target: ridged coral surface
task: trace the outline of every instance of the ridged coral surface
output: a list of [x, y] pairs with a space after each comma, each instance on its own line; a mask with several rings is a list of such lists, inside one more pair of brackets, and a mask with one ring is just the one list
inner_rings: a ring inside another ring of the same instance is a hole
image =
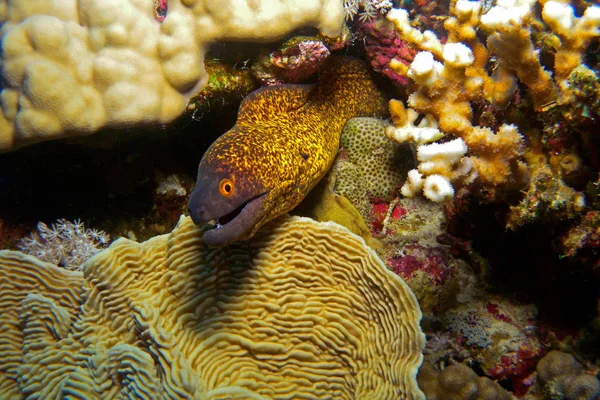
[[[350, 399], [424, 399], [415, 378], [425, 340], [418, 324], [421, 316], [417, 302], [405, 283], [387, 269], [364, 241], [337, 224], [315, 222], [306, 218], [286, 217], [268, 225], [249, 241], [218, 249], [207, 248], [201, 238], [202, 230], [183, 217], [173, 232], [140, 244], [121, 238], [85, 264], [81, 313], [63, 336], [58, 323], [39, 325], [41, 321], [64, 320], [68, 313], [56, 313], [58, 296], [51, 285], [37, 289], [23, 285], [24, 292], [31, 293], [18, 312], [24, 327], [24, 360], [17, 372], [22, 396], [48, 399], [69, 397], [89, 399], [136, 398], [257, 399], [309, 398]], [[32, 264], [34, 259], [6, 251], [0, 253], [2, 275], [11, 265]], [[50, 282], [59, 269], [39, 262], [30, 274], [37, 280]], [[2, 315], [17, 312], [19, 299], [3, 303]], [[77, 288], [82, 281], [63, 279]], [[17, 324], [8, 330], [22, 336]], [[46, 329], [26, 329], [46, 325]], [[0, 397], [14, 392], [1, 391]], [[75, 295], [70, 304], [78, 304]]]
[[[19, 375], [18, 368], [22, 363], [25, 352], [23, 348], [24, 335], [33, 340], [49, 330], [58, 338], [62, 338], [71, 323], [76, 318], [81, 301], [83, 273], [66, 270], [41, 261], [31, 256], [16, 251], [0, 251], [0, 398], [19, 398], [19, 389], [17, 381]], [[25, 304], [35, 302], [45, 303], [47, 313], [43, 316], [36, 316], [37, 324], [24, 320], [20, 307], [28, 308]]]

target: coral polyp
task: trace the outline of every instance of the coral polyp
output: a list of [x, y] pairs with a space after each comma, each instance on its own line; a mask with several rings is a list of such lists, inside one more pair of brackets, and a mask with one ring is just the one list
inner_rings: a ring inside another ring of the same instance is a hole
[[81, 270], [85, 262], [92, 256], [108, 246], [110, 242], [110, 236], [104, 231], [86, 228], [83, 222], [76, 220], [72, 222], [64, 219], [59, 219], [49, 227], [43, 222], [37, 223], [37, 231], [32, 232], [28, 237], [22, 238], [17, 247], [25, 253], [32, 255], [42, 261], [61, 266], [69, 270]]

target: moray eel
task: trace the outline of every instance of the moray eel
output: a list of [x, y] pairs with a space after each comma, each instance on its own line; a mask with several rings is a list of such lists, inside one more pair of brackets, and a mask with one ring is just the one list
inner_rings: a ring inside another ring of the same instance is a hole
[[235, 126], [217, 139], [206, 152], [199, 163], [197, 181], [188, 204], [189, 214], [198, 226], [211, 221], [216, 222], [216, 228], [204, 232], [203, 238], [209, 246], [217, 247], [249, 238], [264, 224], [295, 207], [328, 171], [336, 156], [343, 126], [352, 117], [386, 115], [388, 104], [373, 82], [369, 71], [363, 62], [352, 57], [332, 56], [322, 65], [316, 85], [283, 85], [262, 88], [251, 93], [241, 102]]

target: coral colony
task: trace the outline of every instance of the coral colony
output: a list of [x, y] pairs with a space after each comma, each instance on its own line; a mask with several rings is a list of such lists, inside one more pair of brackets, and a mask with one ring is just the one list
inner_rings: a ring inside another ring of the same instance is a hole
[[59, 219], [49, 227], [44, 223], [40, 221], [37, 225], [37, 232], [33, 232], [30, 236], [22, 239], [18, 246], [19, 249], [25, 253], [32, 255], [43, 261], [58, 265], [70, 270], [81, 270], [84, 263], [92, 256], [104, 248], [107, 247], [110, 241], [110, 237], [106, 232], [95, 229], [91, 229], [85, 228], [84, 224], [79, 220], [72, 222], [63, 219]]
[[153, 123], [168, 123], [182, 114], [190, 97], [203, 87], [209, 78], [204, 67], [204, 56], [210, 43], [221, 40], [244, 40], [265, 41], [278, 39], [295, 29], [305, 26], [316, 26], [324, 35], [335, 36], [340, 34], [344, 15], [340, 0], [319, 0], [264, 2], [258, 8], [254, 2], [196, 0], [192, 1], [169, 1], [167, 17], [159, 23], [164, 3], [159, 1], [157, 13], [153, 1], [89, 0], [81, 11], [78, 1], [68, 0], [57, 7], [22, 7], [18, 4], [0, 8], [4, 22], [2, 33], [3, 95], [0, 117], [0, 153], [38, 142], [75, 135], [89, 135], [105, 127], [128, 127]]
[[[444, 24], [447, 34], [444, 44], [433, 31], [420, 31], [411, 25], [408, 12], [402, 9], [393, 9], [387, 15], [387, 19], [393, 22], [402, 38], [420, 51], [410, 65], [397, 61], [390, 63], [392, 70], [416, 82], [417, 90], [408, 97], [408, 109], [399, 101], [390, 104], [394, 126], [388, 129], [388, 137], [401, 142], [409, 141], [417, 145], [418, 168], [410, 172], [401, 194], [411, 197], [421, 192], [432, 201], [441, 201], [454, 195], [453, 180], [465, 185], [479, 185], [488, 187], [490, 200], [502, 189], [509, 189], [522, 184], [527, 168], [521, 159], [525, 151], [524, 139], [516, 125], [507, 123], [500, 125], [495, 131], [488, 127], [474, 126], [472, 104], [484, 100], [498, 107], [505, 107], [515, 95], [517, 79], [528, 88], [539, 118], [548, 117], [543, 108], [556, 104], [565, 105], [577, 101], [569, 80], [576, 67], [581, 65], [584, 51], [598, 32], [600, 21], [600, 6], [587, 7], [581, 17], [576, 17], [570, 5], [549, 0], [542, 6], [542, 19], [560, 41], [554, 55], [554, 77], [540, 65], [539, 52], [534, 49], [530, 33], [534, 18], [535, 0], [500, 1], [483, 15], [480, 2], [459, 0], [451, 8], [449, 17]], [[495, 56], [497, 67], [491, 75], [485, 68], [490, 56]], [[486, 44], [475, 33], [479, 30], [489, 35]], [[430, 143], [450, 134], [455, 139], [439, 143]], [[427, 116], [418, 125], [414, 125], [416, 113]]]
[[[594, 0], [65, 0], [0, 0], [0, 398], [81, 399], [145, 398], [278, 399], [286, 398], [408, 400], [599, 400], [600, 391], [600, 5]], [[87, 228], [81, 220], [92, 221], [98, 229]], [[82, 192], [94, 189], [93, 201]]]

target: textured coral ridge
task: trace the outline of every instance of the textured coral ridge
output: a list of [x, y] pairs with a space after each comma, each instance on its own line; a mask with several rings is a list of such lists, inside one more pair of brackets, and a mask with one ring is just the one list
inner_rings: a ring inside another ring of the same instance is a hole
[[[19, 398], [19, 388], [17, 380], [20, 375], [19, 368], [29, 356], [29, 352], [39, 349], [47, 338], [54, 337], [53, 342], [64, 337], [78, 314], [81, 301], [83, 274], [79, 272], [69, 271], [41, 261], [31, 256], [15, 251], [0, 251], [0, 399]], [[24, 338], [27, 345], [23, 348]]]
[[1, 59], [3, 87], [0, 96], [0, 153], [37, 142], [69, 136], [90, 134], [104, 127], [124, 127], [148, 123], [166, 123], [183, 113], [188, 98], [205, 84], [207, 77], [203, 62], [204, 49], [208, 43], [219, 40], [274, 40], [301, 26], [315, 25], [325, 34], [333, 36], [339, 34], [343, 23], [343, 9], [341, 0], [272, 1], [194, 0], [169, 0], [168, 14], [162, 23], [155, 20], [152, 0], [66, 0], [62, 1], [0, 0], [0, 15]]
[[[49, 320], [44, 329], [25, 333], [23, 340], [25, 359], [18, 371], [20, 391], [24, 397], [50, 399], [68, 397], [89, 399], [132, 398], [259, 399], [285, 398], [374, 399], [424, 399], [415, 379], [425, 339], [419, 328], [421, 313], [413, 294], [403, 281], [388, 270], [364, 241], [337, 224], [316, 222], [306, 218], [284, 217], [268, 225], [249, 241], [218, 249], [207, 248], [201, 239], [202, 229], [194, 226], [189, 218], [183, 216], [174, 231], [140, 244], [121, 238], [88, 261], [84, 268], [84, 302], [77, 320], [72, 323], [64, 319], [65, 313], [52, 312], [57, 296], [50, 287], [35, 296], [46, 299], [49, 307], [32, 310], [38, 303], [22, 302], [19, 314], [24, 327]], [[49, 279], [59, 269], [39, 261], [32, 270]], [[0, 252], [3, 267], [18, 252]], [[13, 299], [7, 306], [12, 314], [17, 306]], [[68, 327], [68, 333], [57, 329], [58, 324]], [[79, 287], [80, 280], [65, 280]], [[0, 398], [14, 392], [1, 391]], [[32, 264], [33, 258], [22, 259]]]

